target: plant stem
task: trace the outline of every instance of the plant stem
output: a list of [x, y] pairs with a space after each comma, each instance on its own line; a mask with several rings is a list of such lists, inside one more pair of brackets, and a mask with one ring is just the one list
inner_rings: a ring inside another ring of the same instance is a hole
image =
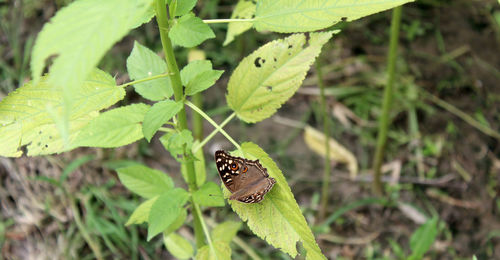
[[206, 225], [202, 217], [201, 211], [198, 204], [194, 203], [193, 204], [193, 211], [197, 212], [196, 216], [197, 215], [198, 216], [200, 224], [201, 224], [203, 231], [208, 242], [208, 244], [216, 259], [218, 259], [218, 256], [213, 245], [210, 234]]
[[[165, 1], [166, 0], [156, 0], [156, 17], [159, 29], [161, 41], [167, 65], [168, 70], [171, 74], [170, 80], [174, 93], [175, 101], [181, 101], [184, 97], [183, 88], [178, 67], [173, 50], [172, 44], [170, 39], [168, 36], [169, 28], [169, 23]], [[183, 160], [186, 167], [188, 187], [191, 192], [197, 191], [196, 176], [193, 160]], [[198, 221], [202, 216], [198, 216], [199, 212], [193, 211], [194, 218], [193, 223], [197, 249], [205, 245], [201, 223]], [[183, 107], [178, 114], [178, 121], [180, 130], [188, 129], [185, 107]], [[187, 148], [184, 146], [184, 156], [186, 157], [188, 154]], [[192, 202], [194, 208], [196, 204]]]
[[[203, 124], [202, 117], [197, 113], [196, 113], [192, 115], [193, 135], [195, 140], [197, 140], [201, 141], [203, 138]], [[203, 104], [203, 99], [201, 93], [196, 93], [193, 97], [193, 102], [197, 107], [202, 108]]]
[[325, 93], [325, 88], [322, 76], [321, 63], [318, 57], [315, 64], [316, 69], [316, 73], [318, 81], [317, 83], [320, 88], [320, 102], [323, 120], [323, 133], [325, 137], [325, 148], [324, 169], [322, 185], [321, 201], [318, 220], [321, 221], [323, 220], [327, 210], [328, 204], [328, 198], [330, 179], [331, 170], [330, 155], [330, 148], [329, 141], [330, 137], [329, 132], [329, 121]]
[[237, 142], [228, 134], [214, 121], [206, 114], [192, 103], [190, 101], [186, 100], [185, 103], [187, 105], [192, 108], [192, 109], [198, 113], [204, 118], [226, 137], [237, 149], [241, 151], [241, 148]]
[[117, 86], [117, 87], [121, 87], [121, 88], [140, 83], [149, 81], [160, 78], [171, 76], [173, 74], [166, 72], [168, 73], [165, 73], [153, 76], [138, 80], [128, 82]]
[[374, 177], [373, 182], [373, 193], [381, 197], [383, 195], [383, 191], [381, 179], [381, 167], [384, 156], [389, 123], [389, 113], [391, 108], [393, 95], [393, 88], [395, 76], [395, 69], [397, 54], [399, 31], [401, 19], [402, 7], [400, 6], [395, 8], [394, 7], [391, 23], [390, 42], [388, 58], [388, 80], [384, 90], [382, 113], [380, 118], [378, 135], [376, 149], [373, 164]]
[[252, 22], [256, 19], [207, 19], [202, 21], [207, 24], [222, 23], [239, 22]]
[[[220, 131], [216, 128], [200, 143], [197, 146], [193, 148], [193, 153], [195, 153], [209, 141], [215, 134], [219, 132]], [[226, 124], [230, 122], [230, 120], [236, 116], [236, 114], [234, 111], [230, 116], [225, 119], [220, 125], [220, 128], [223, 128]]]
[[460, 118], [472, 126], [479, 130], [485, 134], [490, 136], [500, 141], [500, 133], [494, 130], [487, 126], [482, 124], [476, 120], [471, 116], [465, 113], [454, 106], [444, 101], [424, 90], [420, 89], [423, 94], [434, 103], [439, 106]]

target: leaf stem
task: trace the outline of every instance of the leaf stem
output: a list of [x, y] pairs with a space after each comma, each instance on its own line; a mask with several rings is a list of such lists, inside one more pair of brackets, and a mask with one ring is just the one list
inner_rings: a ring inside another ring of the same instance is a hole
[[[241, 148], [237, 142], [226, 132], [214, 121], [206, 114], [192, 103], [186, 99], [185, 104], [201, 115], [206, 120], [211, 124], [229, 140], [237, 149], [241, 151]], [[232, 115], [229, 118], [235, 117]]]
[[206, 19], [208, 20], [203, 20], [204, 23], [209, 24], [222, 23], [239, 22], [252, 22], [256, 20], [254, 19]]
[[[161, 41], [167, 65], [168, 70], [171, 74], [170, 80], [174, 93], [175, 101], [181, 101], [184, 97], [183, 88], [177, 63], [175, 57], [171, 41], [168, 36], [169, 28], [169, 22], [167, 14], [167, 9], [165, 0], [155, 0], [156, 7], [156, 17], [159, 29]], [[186, 167], [188, 187], [192, 193], [198, 189], [196, 182], [196, 174], [193, 160], [184, 160], [183, 165], [184, 163]], [[201, 216], [197, 216], [198, 212], [197, 211], [193, 211], [194, 218], [193, 223], [197, 249], [205, 245], [201, 223], [199, 221]], [[178, 115], [179, 130], [189, 129], [188, 128], [185, 107], [183, 106]], [[184, 156], [186, 157], [188, 154], [187, 148], [184, 146]], [[197, 203], [192, 202], [193, 208]]]
[[388, 58], [388, 79], [384, 91], [382, 112], [379, 123], [379, 128], [376, 149], [373, 164], [374, 177], [373, 182], [373, 191], [376, 195], [381, 196], [383, 195], [383, 191], [381, 179], [381, 167], [384, 156], [389, 123], [389, 114], [392, 103], [395, 74], [395, 67], [397, 55], [398, 41], [401, 19], [402, 7], [401, 6], [394, 8], [391, 23], [390, 42]]
[[202, 216], [201, 211], [199, 205], [193, 202], [193, 211], [198, 213], [195, 215], [198, 216], [199, 220], [199, 222], [201, 225], [207, 241], [210, 248], [214, 255], [217, 260], [218, 258], [218, 256], [216, 251], [213, 245], [210, 234]]
[[[195, 153], [209, 141], [215, 134], [219, 132], [219, 129], [216, 128], [200, 143], [195, 147], [193, 149], [193, 153]], [[230, 122], [230, 120], [236, 116], [236, 114], [234, 111], [230, 116], [225, 119], [220, 125], [220, 128], [223, 128], [226, 124]]]
[[165, 73], [157, 75], [142, 79], [128, 82], [117, 86], [122, 88], [127, 87], [127, 86], [136, 84], [149, 81], [160, 78], [167, 77], [172, 75], [174, 74], [168, 73]]
[[323, 80], [322, 70], [321, 65], [319, 58], [315, 62], [316, 72], [318, 81], [317, 83], [320, 88], [320, 101], [321, 109], [323, 120], [323, 133], [325, 137], [325, 148], [324, 169], [322, 185], [321, 200], [318, 220], [321, 221], [324, 219], [328, 206], [328, 197], [329, 190], [331, 170], [330, 153], [330, 147], [329, 143], [330, 135], [329, 121], [326, 102], [325, 92], [325, 88]]

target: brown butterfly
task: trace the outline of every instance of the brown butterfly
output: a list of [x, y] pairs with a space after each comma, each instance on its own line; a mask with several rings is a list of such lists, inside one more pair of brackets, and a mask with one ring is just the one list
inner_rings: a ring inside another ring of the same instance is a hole
[[274, 178], [269, 177], [267, 169], [262, 167], [258, 160], [249, 160], [244, 158], [231, 156], [224, 151], [220, 150], [215, 152], [215, 159], [218, 171], [223, 182], [227, 188], [232, 194], [230, 197], [231, 200], [237, 200], [246, 203], [257, 203], [261, 201], [266, 193], [268, 193], [276, 182]]

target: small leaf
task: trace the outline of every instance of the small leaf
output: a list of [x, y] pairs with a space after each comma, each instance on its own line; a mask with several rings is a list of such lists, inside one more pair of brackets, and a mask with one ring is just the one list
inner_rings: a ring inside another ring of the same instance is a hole
[[166, 100], [159, 102], [155, 103], [148, 111], [145, 115], [144, 121], [142, 129], [145, 138], [150, 142], [151, 139], [156, 132], [162, 125], [166, 123], [180, 111], [183, 107], [183, 102], [177, 102], [170, 100]]
[[395, 0], [391, 1], [383, 0], [345, 0], [341, 1], [319, 0], [305, 0], [299, 1], [277, 0], [261, 0], [256, 8], [255, 27], [259, 32], [265, 30], [284, 33], [313, 31], [327, 28], [343, 20], [350, 21], [395, 7], [413, 0]]
[[320, 52], [322, 47], [332, 36], [335, 32], [310, 33], [309, 46], [305, 47], [306, 42], [306, 38], [304, 34], [296, 34], [286, 38], [273, 41], [263, 46], [242, 60], [231, 76], [228, 85], [228, 93], [226, 97], [227, 102], [230, 108], [235, 111], [239, 118], [246, 122], [252, 123], [260, 121], [274, 114], [279, 107], [291, 97], [300, 86], [306, 75], [311, 65]]
[[[276, 179], [276, 184], [260, 203], [251, 204], [247, 204], [231, 200], [228, 201], [232, 208], [248, 226], [252, 232], [275, 247], [288, 254], [293, 258], [297, 255], [296, 242], [301, 242], [306, 251], [306, 259], [327, 259], [322, 254], [306, 221], [282, 173], [272, 159], [259, 147], [255, 143], [242, 143], [241, 147], [244, 154], [235, 151], [232, 155], [243, 157], [250, 159], [258, 159], [264, 168], [266, 168], [270, 176]], [[225, 196], [229, 197], [230, 193], [222, 184]]]
[[[243, 0], [239, 0], [233, 11], [232, 16], [231, 14], [231, 19], [249, 19], [254, 18], [256, 9], [256, 5], [254, 1]], [[253, 22], [229, 22], [228, 27], [226, 38], [223, 44], [225, 46], [233, 41], [236, 36], [241, 34], [249, 29], [253, 26]]]
[[168, 251], [177, 259], [188, 259], [194, 256], [194, 250], [191, 244], [191, 243], [181, 236], [175, 233], [172, 233], [168, 235], [164, 235], [164, 244]]
[[169, 0], [166, 2], [170, 5], [171, 2], [176, 1], [176, 3], [175, 16], [182, 16], [186, 14], [192, 10], [196, 4], [197, 0]]
[[203, 22], [200, 18], [196, 17], [193, 13], [190, 13], [185, 15], [178, 19], [169, 32], [169, 36], [174, 43], [183, 47], [190, 48], [196, 46], [200, 44], [207, 39], [211, 38], [215, 38], [215, 35], [209, 26]]
[[151, 208], [154, 203], [158, 198], [160, 196], [156, 196], [152, 198], [147, 200], [142, 203], [137, 207], [129, 218], [126, 224], [124, 225], [128, 226], [132, 224], [140, 224], [148, 221]]
[[186, 151], [190, 151], [193, 143], [193, 137], [191, 131], [185, 129], [180, 132], [168, 133], [162, 136], [160, 140], [165, 149], [169, 151], [172, 156], [179, 161], [184, 153], [184, 149], [186, 148]]
[[123, 146], [131, 143], [143, 138], [141, 122], [143, 121], [145, 115], [149, 108], [146, 104], [140, 103], [122, 107], [121, 107], [104, 112], [98, 117], [93, 120], [84, 128], [81, 131], [74, 142], [74, 146], [99, 147], [105, 147], [107, 148]]
[[429, 249], [434, 242], [438, 233], [437, 226], [438, 220], [439, 220], [437, 216], [430, 219], [425, 223], [418, 228], [412, 235], [410, 239], [410, 246], [412, 253], [408, 259], [413, 260], [422, 259], [424, 255]]
[[186, 94], [189, 95], [193, 95], [206, 89], [215, 84], [215, 83], [220, 77], [223, 73], [225, 71], [221, 70], [210, 70], [201, 73], [195, 77], [191, 80], [189, 82], [186, 87]]
[[172, 179], [166, 174], [158, 170], [153, 169], [146, 167], [142, 165], [135, 165], [117, 169], [118, 176], [123, 185], [127, 187], [131, 191], [143, 197], [148, 198], [152, 198], [162, 194], [174, 187]]
[[193, 200], [197, 203], [203, 206], [214, 207], [221, 207], [225, 205], [225, 204], [222, 192], [219, 186], [213, 182], [207, 182], [202, 186], [195, 192], [193, 194]]
[[199, 249], [195, 258], [197, 260], [231, 260], [231, 249], [228, 243], [226, 243], [219, 241], [214, 241], [213, 245], [215, 252], [212, 251], [209, 245], [206, 245]]
[[[347, 168], [349, 168], [350, 176], [353, 180], [357, 176], [358, 170], [358, 166], [356, 158], [352, 153], [334, 139], [330, 137], [329, 141], [330, 151], [330, 159], [334, 160], [334, 161], [347, 164]], [[307, 146], [316, 153], [326, 158], [326, 151], [325, 142], [326, 142], [324, 134], [309, 126], [305, 126], [304, 139]]]
[[[0, 152], [1, 156], [17, 157], [22, 155], [21, 146], [28, 145], [28, 155], [33, 156], [45, 154], [59, 153], [75, 147], [65, 147], [64, 142], [49, 110], [56, 113], [64, 111], [63, 98], [63, 92], [60, 88], [56, 88], [48, 83], [48, 77], [44, 75], [36, 85], [31, 81], [11, 93], [0, 101], [0, 142], [2, 146]], [[93, 119], [99, 115], [98, 111], [114, 104], [125, 96], [123, 88], [117, 87], [114, 79], [107, 72], [95, 69], [84, 82], [79, 91], [72, 98], [74, 102], [69, 115], [69, 141], [72, 142], [83, 128]]]
[[235, 237], [242, 224], [241, 222], [231, 221], [226, 221], [216, 226], [212, 231], [212, 240], [215, 241], [219, 241], [224, 242], [229, 244], [234, 237]]
[[[135, 41], [133, 49], [127, 60], [127, 69], [129, 76], [132, 80], [138, 80], [162, 74], [168, 72], [167, 66], [164, 60], [162, 59], [155, 53], [146, 47]], [[157, 79], [140, 83], [134, 84], [135, 91], [145, 98], [154, 101], [159, 101], [171, 97], [173, 93], [169, 77], [167, 77]]]
[[212, 65], [211, 61], [207, 60], [195, 60], [186, 65], [180, 72], [182, 83], [186, 87], [190, 81], [198, 75], [203, 72], [212, 70]]
[[150, 239], [167, 229], [178, 217], [183, 209], [182, 208], [189, 198], [189, 194], [184, 190], [179, 188], [175, 188], [177, 189], [170, 190], [161, 195], [154, 203], [151, 208], [149, 216], [148, 236], [147, 241], [152, 240]]

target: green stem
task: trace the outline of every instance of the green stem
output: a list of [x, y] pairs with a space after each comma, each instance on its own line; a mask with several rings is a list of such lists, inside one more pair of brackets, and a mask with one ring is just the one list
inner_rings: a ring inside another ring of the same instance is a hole
[[[174, 93], [175, 101], [179, 101], [184, 99], [183, 88], [177, 63], [175, 57], [171, 41], [168, 35], [169, 27], [170, 29], [165, 0], [155, 0], [156, 8], [156, 17], [159, 29], [161, 41], [167, 65], [168, 70], [171, 74], [170, 80]], [[192, 193], [198, 189], [196, 182], [196, 175], [193, 160], [184, 160], [183, 165], [184, 163], [186, 167], [188, 187]], [[193, 211], [194, 218], [193, 222], [197, 248], [200, 248], [206, 244], [203, 237], [201, 224], [199, 220], [202, 216], [197, 216], [197, 212]], [[178, 121], [180, 130], [188, 129], [185, 107], [184, 106], [178, 114]], [[189, 154], [186, 147], [184, 147], [184, 154], [185, 158]], [[197, 205], [194, 202], [193, 207]]]
[[140, 83], [149, 81], [160, 78], [167, 77], [173, 75], [170, 73], [163, 73], [165, 74], [161, 74], [157, 75], [142, 79], [129, 82], [119, 85], [117, 86], [123, 88], [128, 86]]
[[208, 20], [203, 20], [204, 23], [209, 24], [222, 23], [239, 22], [254, 22], [255, 19], [206, 19]]
[[193, 211], [197, 212], [196, 216], [197, 215], [202, 228], [209, 246], [212, 252], [216, 259], [218, 259], [218, 256], [213, 245], [210, 234], [206, 225], [202, 217], [201, 211], [198, 205], [199, 204], [193, 203]]
[[241, 151], [241, 148], [237, 142], [226, 132], [214, 121], [206, 114], [192, 103], [186, 99], [185, 104], [188, 106], [198, 113], [206, 120], [211, 124], [229, 140], [237, 149]]
[[79, 231], [82, 235], [84, 239], [87, 243], [97, 259], [99, 260], [103, 259], [103, 257], [98, 244], [93, 240], [92, 239], [90, 235], [87, 231], [87, 228], [84, 226], [80, 216], [78, 207], [76, 205], [75, 199], [71, 194], [67, 193], [64, 191], [69, 200], [70, 206], [72, 210], [75, 222]]
[[429, 99], [434, 103], [439, 106], [446, 110], [455, 115], [469, 124], [479, 130], [485, 134], [500, 140], [500, 133], [492, 129], [487, 126], [482, 124], [476, 120], [471, 116], [465, 113], [452, 105], [422, 89], [419, 90]]
[[[215, 134], [219, 132], [219, 131], [217, 128], [213, 130], [203, 141], [193, 148], [193, 153], [195, 153], [209, 141]], [[220, 128], [223, 128], [226, 124], [230, 122], [232, 118], [233, 118], [237, 115], [236, 114], [234, 111], [230, 116], [225, 119], [220, 125]]]
[[381, 179], [381, 167], [384, 156], [389, 123], [389, 114], [392, 102], [393, 94], [393, 88], [395, 76], [395, 68], [397, 55], [398, 41], [400, 27], [402, 8], [401, 6], [394, 8], [391, 23], [390, 42], [388, 60], [388, 80], [384, 90], [383, 104], [381, 117], [379, 123], [379, 129], [375, 154], [373, 162], [373, 169], [374, 173], [373, 184], [373, 191], [376, 195], [381, 196], [383, 195], [383, 191]]
[[[195, 140], [197, 140], [201, 141], [203, 138], [203, 122], [202, 118], [199, 113], [198, 115], [197, 113], [192, 115], [193, 135]], [[201, 93], [196, 93], [193, 97], [193, 102], [197, 107], [202, 108], [203, 104], [203, 99]]]
[[330, 131], [329, 126], [328, 110], [327, 109], [325, 93], [325, 87], [324, 85], [321, 64], [318, 57], [315, 64], [316, 69], [316, 73], [318, 80], [318, 84], [320, 88], [320, 101], [321, 109], [323, 120], [323, 133], [325, 137], [325, 148], [324, 169], [322, 186], [321, 201], [319, 215], [319, 221], [323, 220], [327, 210], [328, 206], [328, 197], [329, 190], [331, 169], [330, 156], [330, 148], [329, 141], [330, 137], [329, 132]]

